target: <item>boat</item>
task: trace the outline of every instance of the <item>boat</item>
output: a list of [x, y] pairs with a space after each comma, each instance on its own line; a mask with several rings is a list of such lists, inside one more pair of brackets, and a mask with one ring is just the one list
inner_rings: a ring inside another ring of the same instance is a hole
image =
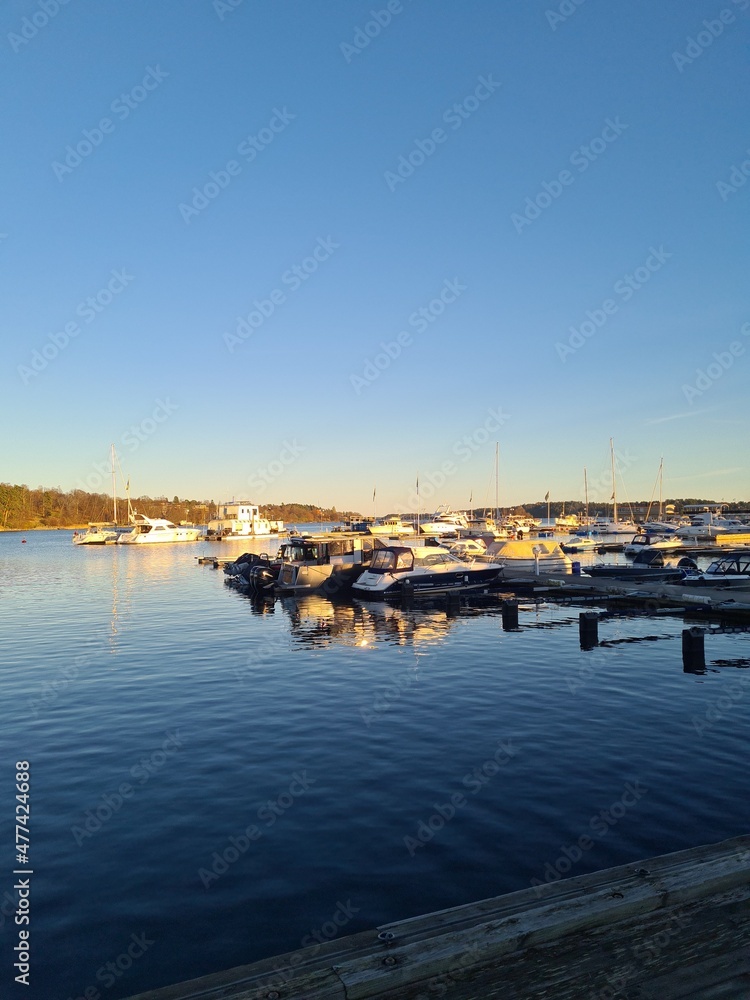
[[527, 572], [555, 572], [570, 573], [572, 569], [572, 560], [563, 551], [558, 542], [526, 539], [495, 542], [487, 547], [487, 558], [499, 563], [505, 571], [517, 570]]
[[367, 529], [368, 533], [375, 536], [398, 537], [414, 534], [415, 530], [413, 523], [402, 521], [399, 515], [392, 514], [385, 517], [372, 523], [368, 524]]
[[643, 581], [648, 580], [664, 582], [672, 581], [677, 582], [684, 580], [688, 574], [696, 570], [696, 562], [684, 556], [675, 564], [666, 564], [663, 552], [659, 550], [646, 551], [638, 553], [630, 563], [620, 564], [597, 564], [585, 567], [585, 573], [590, 576], [632, 581]]
[[145, 544], [191, 542], [198, 540], [201, 535], [201, 529], [185, 526], [178, 526], [168, 520], [160, 518], [149, 518], [144, 515], [133, 512], [130, 517], [133, 526], [132, 530], [119, 534], [117, 538], [117, 544]]
[[750, 530], [748, 526], [738, 519], [724, 517], [710, 510], [692, 515], [689, 525], [678, 528], [676, 533], [679, 538], [707, 539], [714, 538], [720, 535], [746, 533]]
[[684, 581], [685, 585], [696, 586], [741, 589], [750, 590], [750, 550], [737, 550], [728, 552], [712, 562], [706, 570], [693, 573], [687, 576]]
[[623, 546], [624, 553], [628, 555], [633, 555], [646, 550], [659, 550], [666, 551], [678, 549], [683, 547], [683, 543], [679, 537], [669, 537], [651, 534], [650, 532], [639, 532], [633, 537], [631, 541]]
[[224, 567], [224, 572], [238, 584], [247, 587], [255, 593], [303, 594], [321, 591], [330, 595], [347, 592], [371, 556], [372, 549], [366, 548], [361, 538], [344, 538], [325, 541], [301, 536], [281, 545], [277, 556], [272, 560], [266, 555], [247, 553], [234, 562]]
[[462, 537], [459, 541], [455, 542], [449, 546], [448, 551], [459, 558], [462, 559], [485, 555], [487, 547], [484, 541], [480, 538], [469, 537], [465, 538]]
[[538, 532], [541, 522], [529, 516], [515, 515], [510, 515], [503, 521], [503, 527], [510, 538], [520, 540], [529, 536], [533, 532]]
[[102, 545], [116, 542], [117, 536], [116, 525], [109, 522], [91, 522], [86, 531], [80, 533], [74, 532], [72, 542], [77, 545]]
[[454, 512], [446, 505], [441, 505], [430, 519], [420, 524], [420, 532], [425, 535], [436, 537], [448, 535], [457, 535], [460, 529], [468, 529], [468, 520], [465, 514], [460, 512]]
[[499, 527], [494, 517], [487, 513], [481, 516], [467, 518], [467, 527], [459, 527], [457, 530], [458, 537], [463, 539], [480, 538], [489, 535], [497, 539], [508, 538], [508, 533], [506, 529]]
[[560, 543], [560, 547], [564, 553], [576, 553], [585, 551], [589, 551], [596, 548], [599, 543], [593, 538], [586, 535], [580, 536], [572, 536], [565, 541]]
[[493, 562], [475, 560], [466, 562], [437, 546], [389, 546], [375, 551], [370, 564], [354, 583], [352, 589], [353, 595], [363, 600], [381, 600], [401, 597], [404, 592], [412, 594], [416, 597], [430, 597], [438, 595], [459, 594], [484, 589], [496, 581], [501, 567]]
[[283, 532], [284, 526], [283, 521], [271, 521], [261, 515], [259, 507], [246, 501], [233, 501], [218, 504], [217, 516], [209, 521], [206, 534], [207, 540], [219, 540], [223, 538], [254, 537], [266, 537]]

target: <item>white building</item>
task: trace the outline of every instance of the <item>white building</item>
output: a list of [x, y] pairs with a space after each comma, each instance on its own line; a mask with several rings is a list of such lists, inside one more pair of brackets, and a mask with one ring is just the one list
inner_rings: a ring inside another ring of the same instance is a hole
[[232, 501], [218, 505], [217, 516], [208, 522], [208, 532], [215, 535], [240, 537], [245, 536], [266, 536], [282, 532], [284, 528], [284, 521], [270, 521], [260, 515], [259, 507], [244, 501]]

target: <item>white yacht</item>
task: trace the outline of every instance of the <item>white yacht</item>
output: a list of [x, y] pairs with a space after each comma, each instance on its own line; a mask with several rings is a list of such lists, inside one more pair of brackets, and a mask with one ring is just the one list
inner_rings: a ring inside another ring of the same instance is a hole
[[498, 563], [507, 571], [518, 570], [529, 572], [555, 572], [570, 573], [572, 569], [572, 560], [562, 550], [558, 542], [539, 540], [512, 540], [488, 545], [486, 558], [491, 559], [493, 563]]
[[165, 519], [153, 519], [137, 513], [132, 513], [131, 520], [133, 527], [131, 531], [119, 534], [117, 538], [117, 544], [143, 544], [189, 542], [195, 541], [201, 536], [201, 530], [198, 528], [179, 526]]
[[388, 537], [400, 537], [413, 534], [415, 533], [414, 525], [408, 522], [403, 522], [398, 515], [393, 514], [387, 516], [368, 525], [368, 532], [372, 535]]
[[630, 542], [625, 544], [623, 547], [624, 554], [633, 555], [646, 550], [660, 550], [665, 551], [672, 550], [684, 547], [683, 541], [679, 538], [675, 536], [670, 537], [655, 535], [648, 532], [642, 532], [635, 535]]
[[73, 536], [73, 544], [80, 545], [102, 545], [116, 542], [117, 538], [117, 532], [114, 525], [108, 522], [89, 523], [87, 531], [79, 533], [76, 531]]
[[217, 516], [209, 521], [207, 528], [207, 536], [217, 539], [221, 538], [248, 537], [266, 537], [282, 532], [284, 528], [284, 521], [270, 521], [261, 515], [259, 507], [246, 501], [233, 501], [218, 504]]
[[374, 553], [371, 563], [353, 585], [353, 596], [367, 600], [382, 600], [393, 597], [400, 597], [404, 591], [404, 584], [415, 597], [465, 593], [487, 587], [496, 580], [500, 567], [493, 562], [476, 560], [468, 561], [459, 559], [439, 546], [394, 546], [379, 549]]
[[748, 533], [749, 527], [737, 519], [729, 518], [718, 515], [711, 511], [707, 511], [692, 516], [690, 525], [679, 528], [676, 533], [680, 538], [712, 538], [729, 533]]
[[469, 528], [468, 521], [465, 514], [460, 512], [454, 512], [446, 505], [441, 505], [430, 519], [420, 524], [420, 532], [425, 535], [436, 537], [443, 535], [457, 535], [461, 529]]

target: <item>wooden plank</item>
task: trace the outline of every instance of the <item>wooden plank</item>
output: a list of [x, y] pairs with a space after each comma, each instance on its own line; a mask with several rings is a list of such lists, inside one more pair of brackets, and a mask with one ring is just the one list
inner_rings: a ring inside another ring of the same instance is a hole
[[384, 927], [186, 983], [138, 995], [130, 1000], [264, 1000], [275, 995], [284, 1000], [423, 1000], [450, 990], [451, 1000], [581, 1000], [604, 1000], [618, 993], [625, 1000], [637, 987], [653, 991], [637, 996], [681, 1000], [685, 970], [695, 968], [695, 981], [705, 982], [705, 989], [735, 990], [747, 972], [743, 959], [750, 954], [750, 837], [743, 837], [609, 870], [389, 924]]

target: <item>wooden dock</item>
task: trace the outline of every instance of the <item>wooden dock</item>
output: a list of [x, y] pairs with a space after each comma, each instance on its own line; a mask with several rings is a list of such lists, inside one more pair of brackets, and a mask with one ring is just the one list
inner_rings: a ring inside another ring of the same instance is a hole
[[422, 1000], [444, 995], [454, 1000], [689, 1000], [747, 1000], [750, 996], [750, 836], [713, 844], [566, 880], [536, 885], [510, 894], [406, 920], [210, 976], [138, 995], [128, 1000]]

